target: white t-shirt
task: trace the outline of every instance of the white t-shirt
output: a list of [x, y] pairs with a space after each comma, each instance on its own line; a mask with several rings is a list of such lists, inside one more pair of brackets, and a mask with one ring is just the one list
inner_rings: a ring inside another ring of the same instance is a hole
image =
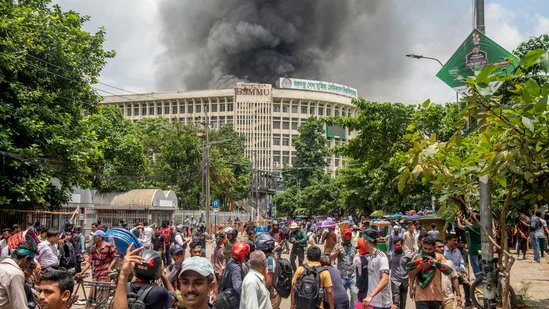
[[[380, 282], [382, 273], [385, 273], [389, 275], [389, 264], [387, 256], [381, 250], [377, 250], [373, 256], [368, 254], [366, 257], [368, 261], [368, 296], [375, 289]], [[392, 295], [389, 283], [374, 297], [370, 303], [371, 306], [376, 307], [388, 308], [391, 307], [392, 301]]]
[[541, 227], [535, 231], [535, 236], [541, 238], [545, 238], [545, 229], [547, 225], [547, 221], [541, 218], [540, 217], [541, 223]]

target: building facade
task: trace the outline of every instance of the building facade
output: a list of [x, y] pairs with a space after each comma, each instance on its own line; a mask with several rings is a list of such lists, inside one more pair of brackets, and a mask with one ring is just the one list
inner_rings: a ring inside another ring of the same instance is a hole
[[[239, 83], [232, 89], [206, 90], [197, 91], [152, 93], [129, 95], [106, 96], [101, 104], [116, 106], [123, 111], [125, 118], [135, 122], [146, 117], [164, 117], [186, 124], [193, 124], [200, 128], [204, 126], [206, 114], [211, 130], [227, 124], [231, 124], [236, 132], [243, 134], [245, 138], [245, 154], [252, 162], [256, 170], [276, 173], [286, 166], [292, 166], [296, 161], [296, 152], [292, 141], [299, 135], [298, 127], [312, 116], [354, 116], [356, 109], [351, 100], [356, 97], [356, 90], [348, 87], [326, 82], [291, 79], [280, 79], [279, 88], [273, 88], [271, 84]], [[326, 128], [328, 146], [333, 146], [346, 143], [354, 135], [343, 128]], [[336, 169], [344, 165], [343, 158], [334, 154], [326, 158], [327, 173], [334, 173]], [[342, 133], [332, 134], [337, 131]]]

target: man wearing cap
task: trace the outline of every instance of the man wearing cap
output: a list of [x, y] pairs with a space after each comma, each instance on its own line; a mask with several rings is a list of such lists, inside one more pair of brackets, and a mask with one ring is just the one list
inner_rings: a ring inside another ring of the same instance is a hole
[[214, 275], [214, 270], [210, 262], [206, 258], [200, 257], [192, 257], [184, 261], [178, 282], [178, 289], [181, 294], [182, 302], [186, 308], [206, 309], [210, 308], [209, 301], [209, 294], [213, 291], [215, 286]]
[[177, 286], [177, 279], [180, 273], [184, 259], [184, 249], [180, 247], [172, 247], [171, 250], [171, 255], [174, 261], [174, 263], [166, 268], [166, 275], [168, 279], [173, 286]]
[[34, 257], [37, 252], [34, 247], [29, 243], [25, 242], [18, 245], [18, 246], [12, 253], [10, 258], [6, 258], [0, 262], [0, 309], [23, 308], [27, 308], [27, 301], [24, 289], [25, 276], [23, 271], [34, 261]]
[[337, 259], [337, 267], [341, 274], [345, 290], [349, 290], [351, 297], [350, 302], [350, 308], [354, 308], [357, 299], [358, 289], [356, 285], [356, 275], [353, 264], [353, 260], [357, 253], [356, 247], [351, 243], [352, 235], [352, 230], [347, 228], [343, 232], [343, 240], [341, 244], [338, 244], [334, 247], [330, 256], [330, 260], [334, 260]]
[[300, 229], [298, 224], [296, 222], [292, 222], [290, 226], [291, 231], [289, 237], [289, 243], [293, 244], [290, 255], [290, 260], [294, 273], [297, 268], [295, 262], [297, 256], [299, 262], [299, 266], [303, 265], [305, 249], [307, 242], [307, 237], [304, 231]]
[[[94, 243], [90, 251], [90, 253], [86, 267], [79, 273], [76, 275], [80, 276], [86, 272], [91, 266], [93, 271], [93, 279], [96, 281], [110, 282], [110, 272], [116, 261], [115, 256], [116, 250], [110, 243], [103, 241], [104, 231], [98, 228], [96, 231], [91, 233]], [[98, 300], [102, 300], [104, 297], [108, 297], [108, 291], [99, 291], [97, 296]], [[91, 290], [90, 297], [90, 302], [94, 303], [94, 297], [93, 290]]]

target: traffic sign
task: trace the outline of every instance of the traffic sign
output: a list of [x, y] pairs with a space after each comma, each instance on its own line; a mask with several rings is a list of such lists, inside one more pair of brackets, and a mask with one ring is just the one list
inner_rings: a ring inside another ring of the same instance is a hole
[[212, 208], [220, 208], [220, 200], [212, 200]]
[[[519, 59], [482, 33], [475, 29], [471, 33], [437, 74], [436, 76], [451, 87], [461, 95], [470, 95], [466, 82], [467, 77], [474, 76], [474, 71], [479, 71], [486, 65], [495, 65], [497, 73], [506, 72], [510, 75], [517, 66]], [[494, 83], [490, 86], [500, 86]]]

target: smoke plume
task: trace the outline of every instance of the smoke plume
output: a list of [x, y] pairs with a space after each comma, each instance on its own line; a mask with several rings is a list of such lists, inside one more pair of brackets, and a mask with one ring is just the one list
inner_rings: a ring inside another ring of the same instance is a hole
[[406, 28], [400, 25], [398, 16], [394, 9], [394, 0], [375, 1], [357, 0], [163, 0], [160, 5], [160, 17], [162, 21], [161, 41], [165, 49], [158, 62], [159, 89], [166, 90], [221, 88], [231, 87], [239, 80], [254, 82], [272, 83], [279, 77], [285, 76], [332, 81], [352, 85], [362, 91], [367, 91], [381, 80], [388, 78], [386, 71], [399, 71], [391, 57], [402, 57], [401, 52], [395, 52], [393, 47], [406, 42]]

